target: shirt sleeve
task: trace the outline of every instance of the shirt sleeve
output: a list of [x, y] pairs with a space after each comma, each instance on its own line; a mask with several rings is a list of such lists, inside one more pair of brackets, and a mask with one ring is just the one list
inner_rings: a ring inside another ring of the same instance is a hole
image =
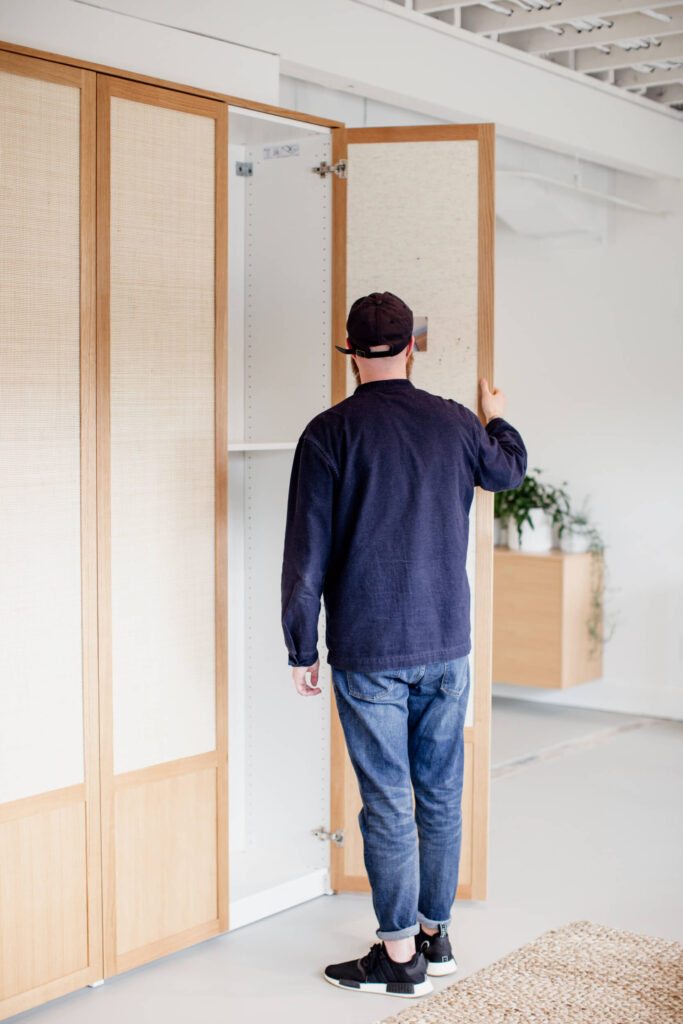
[[289, 488], [281, 581], [281, 622], [290, 666], [311, 666], [318, 658], [318, 624], [320, 612], [320, 601], [331, 548], [334, 497], [336, 474], [331, 462], [318, 444], [303, 433], [299, 439], [294, 455]]
[[475, 457], [474, 484], [490, 491], [500, 491], [518, 488], [524, 480], [527, 469], [527, 450], [520, 434], [507, 420], [500, 416], [493, 417], [484, 427], [476, 413], [471, 413], [475, 434]]

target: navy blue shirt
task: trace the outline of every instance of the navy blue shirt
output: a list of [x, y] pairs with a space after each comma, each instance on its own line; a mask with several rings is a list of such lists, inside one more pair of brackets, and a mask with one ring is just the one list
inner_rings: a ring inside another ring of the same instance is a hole
[[321, 593], [325, 609], [327, 660], [333, 667], [359, 671], [382, 670], [453, 659], [470, 652], [470, 592], [466, 569], [470, 509], [475, 485], [493, 491], [518, 488], [526, 475], [527, 451], [519, 432], [500, 415], [484, 426], [477, 415], [463, 404], [416, 387], [408, 378], [367, 381], [358, 385], [353, 394], [311, 419], [299, 438], [294, 455], [289, 488], [281, 582], [281, 620], [290, 666], [310, 666], [316, 661]]

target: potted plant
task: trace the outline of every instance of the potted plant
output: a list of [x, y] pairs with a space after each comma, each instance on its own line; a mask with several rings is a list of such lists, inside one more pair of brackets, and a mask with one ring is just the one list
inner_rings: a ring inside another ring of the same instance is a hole
[[553, 545], [553, 515], [555, 507], [555, 498], [551, 489], [541, 482], [535, 474], [541, 473], [538, 468], [528, 472], [519, 488], [494, 493], [494, 515], [499, 521], [499, 533], [503, 523], [507, 524], [507, 543], [510, 548], [527, 551], [542, 552], [550, 550]]

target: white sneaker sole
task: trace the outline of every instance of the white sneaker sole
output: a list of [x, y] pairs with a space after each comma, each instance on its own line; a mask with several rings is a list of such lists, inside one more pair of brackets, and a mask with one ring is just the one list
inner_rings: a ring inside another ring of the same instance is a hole
[[436, 962], [433, 963], [428, 961], [427, 966], [427, 974], [431, 976], [444, 976], [457, 972], [457, 965], [453, 959], [450, 960], [442, 963]]
[[401, 997], [404, 998], [416, 998], [431, 993], [434, 989], [432, 983], [427, 979], [421, 983], [414, 984], [414, 992], [405, 992], [387, 991], [387, 983], [361, 983], [357, 986], [355, 985], [345, 984], [337, 979], [333, 979], [323, 972], [323, 977], [330, 983], [345, 990]]

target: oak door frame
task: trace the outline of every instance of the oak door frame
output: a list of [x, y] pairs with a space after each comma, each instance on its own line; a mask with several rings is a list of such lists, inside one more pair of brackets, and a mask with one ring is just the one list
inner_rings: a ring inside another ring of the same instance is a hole
[[55, 53], [0, 40], [0, 50], [45, 60], [67, 67], [81, 68], [109, 76], [138, 83], [164, 88], [194, 96], [221, 101], [229, 105], [276, 115], [276, 116], [328, 127], [344, 127], [343, 122], [304, 113], [249, 99], [160, 78], [75, 57]]
[[85, 850], [87, 893], [87, 965], [79, 971], [60, 977], [0, 1001], [0, 1021], [102, 978], [100, 812], [99, 762], [99, 708], [97, 660], [97, 561], [96, 512], [96, 321], [95, 272], [96, 224], [95, 213], [96, 183], [95, 142], [96, 120], [96, 76], [92, 72], [0, 49], [0, 68], [3, 72], [80, 88], [80, 181], [79, 200], [80, 222], [80, 453], [81, 492], [80, 509], [81, 551], [81, 600], [84, 782], [22, 798], [0, 805], [0, 824], [35, 815], [49, 815], [54, 810], [75, 804], [83, 804], [85, 819]]
[[[107, 977], [229, 929], [228, 754], [227, 516], [227, 384], [227, 104], [210, 99], [98, 73], [97, 94], [97, 414], [99, 650], [103, 900], [104, 973]], [[215, 502], [214, 515], [215, 570], [216, 750], [115, 776], [113, 761], [113, 721], [111, 603], [111, 481], [110, 376], [110, 99], [116, 97], [210, 117], [215, 120], [214, 399]], [[145, 782], [211, 767], [216, 769], [217, 919], [176, 936], [164, 938], [121, 956], [116, 953], [116, 882], [114, 801], [117, 787]]]

